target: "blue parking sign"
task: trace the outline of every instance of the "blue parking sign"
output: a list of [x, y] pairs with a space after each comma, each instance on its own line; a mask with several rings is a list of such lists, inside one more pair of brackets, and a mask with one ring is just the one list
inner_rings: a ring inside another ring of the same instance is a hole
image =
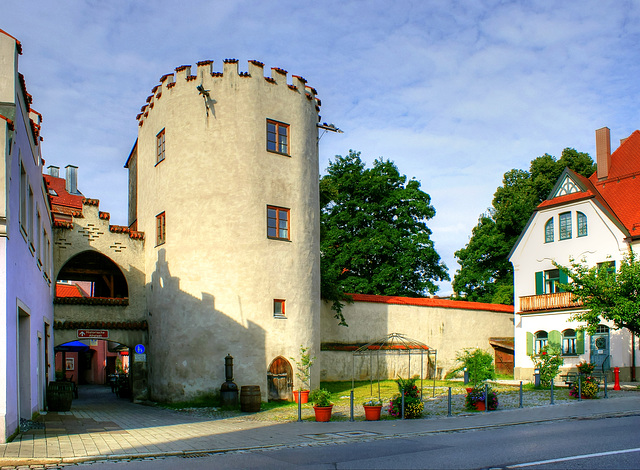
[[140, 344], [137, 344], [135, 347], [135, 353], [139, 354], [143, 354], [145, 352], [145, 348], [144, 345]]

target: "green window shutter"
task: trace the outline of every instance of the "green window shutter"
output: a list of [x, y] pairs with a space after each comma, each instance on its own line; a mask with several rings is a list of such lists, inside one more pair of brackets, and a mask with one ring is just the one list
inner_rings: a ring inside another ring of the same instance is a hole
[[[564, 271], [560, 269], [559, 272], [559, 283], [562, 284], [567, 284], [569, 280], [567, 275]], [[561, 288], [560, 287], [559, 292], [565, 292], [565, 290]]]
[[577, 354], [584, 354], [585, 350], [584, 343], [585, 338], [584, 337], [584, 330], [580, 330], [576, 331], [576, 349]]
[[528, 332], [526, 334], [526, 347], [527, 355], [529, 355], [529, 356], [533, 354], [533, 347], [534, 337], [532, 333]]
[[544, 281], [543, 272], [541, 271], [535, 273], [536, 291], [536, 295], [540, 295], [544, 294]]
[[556, 330], [553, 330], [549, 332], [548, 338], [548, 342], [551, 347], [559, 349], [561, 348], [562, 338], [562, 336], [560, 332]]

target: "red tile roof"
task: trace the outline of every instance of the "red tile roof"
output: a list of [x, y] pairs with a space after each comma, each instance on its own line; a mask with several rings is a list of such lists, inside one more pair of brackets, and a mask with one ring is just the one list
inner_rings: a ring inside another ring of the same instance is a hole
[[415, 298], [392, 296], [373, 295], [361, 294], [348, 294], [357, 302], [366, 302], [405, 305], [409, 305], [429, 307], [450, 308], [469, 310], [480, 310], [510, 313], [514, 313], [514, 306], [508, 305], [493, 304], [476, 302], [456, 301], [447, 299], [429, 298]]
[[82, 298], [90, 297], [81, 287], [76, 284], [56, 284], [56, 292], [55, 297], [62, 297], [69, 298], [67, 297]]
[[595, 171], [588, 179], [572, 172], [583, 184], [587, 189], [582, 192], [565, 195], [543, 201], [538, 207], [538, 209], [551, 207], [584, 199], [594, 198], [609, 212], [610, 216], [622, 225], [633, 238], [640, 237], [640, 131], [636, 130], [622, 143], [618, 149], [611, 154], [611, 161], [608, 176], [605, 180], [599, 181]]
[[63, 178], [58, 178], [44, 173], [45, 183], [48, 191], [51, 190], [55, 191], [56, 195], [52, 195], [49, 191], [49, 198], [51, 205], [51, 209], [54, 222], [65, 221], [69, 221], [71, 215], [78, 215], [82, 213], [83, 196], [69, 194], [66, 189], [66, 180]]

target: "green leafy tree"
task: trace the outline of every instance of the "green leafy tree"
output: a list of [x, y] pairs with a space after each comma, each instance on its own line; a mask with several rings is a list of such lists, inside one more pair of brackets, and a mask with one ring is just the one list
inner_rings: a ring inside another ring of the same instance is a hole
[[456, 273], [453, 283], [453, 289], [461, 297], [467, 300], [503, 304], [513, 304], [513, 272], [508, 256], [537, 205], [547, 198], [565, 167], [567, 167], [584, 176], [589, 176], [596, 170], [590, 155], [566, 147], [557, 161], [553, 156], [546, 154], [531, 161], [529, 171], [514, 169], [504, 173], [503, 183], [495, 192], [491, 208], [479, 217], [478, 224], [474, 227], [468, 245], [454, 253], [461, 267]]
[[456, 359], [459, 365], [448, 373], [446, 377], [453, 377], [466, 368], [469, 375], [469, 382], [474, 385], [486, 380], [492, 380], [496, 378], [495, 368], [493, 362], [493, 356], [489, 353], [479, 348], [469, 348], [456, 352]]
[[586, 322], [586, 331], [590, 334], [594, 334], [602, 319], [612, 321], [616, 328], [627, 328], [636, 335], [640, 335], [640, 261], [634, 252], [630, 251], [621, 262], [618, 270], [612, 269], [607, 264], [598, 266], [588, 267], [584, 261], [578, 262], [572, 260], [569, 267], [555, 265], [565, 272], [571, 281], [560, 286], [565, 290], [572, 293], [573, 299], [582, 301], [585, 310], [573, 315], [571, 319]]
[[376, 159], [372, 168], [366, 168], [358, 153], [351, 150], [347, 156], [336, 156], [335, 160], [330, 162], [327, 173], [320, 181], [321, 215], [321, 249], [322, 295], [324, 299], [332, 302], [337, 318], [346, 326], [341, 310], [342, 301], [349, 301], [344, 292], [351, 293], [417, 297], [438, 291], [436, 281], [449, 279], [446, 267], [435, 250], [430, 230], [425, 223], [436, 215], [429, 195], [420, 189], [420, 182], [400, 174], [394, 163], [388, 160]]

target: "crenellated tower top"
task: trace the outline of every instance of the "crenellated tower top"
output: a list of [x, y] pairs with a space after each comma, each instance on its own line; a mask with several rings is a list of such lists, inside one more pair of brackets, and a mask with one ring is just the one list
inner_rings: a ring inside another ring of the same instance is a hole
[[170, 92], [174, 89], [188, 84], [193, 87], [194, 93], [198, 93], [198, 89], [192, 84], [196, 83], [203, 85], [203, 89], [220, 84], [226, 80], [231, 81], [239, 79], [247, 79], [262, 80], [263, 86], [274, 86], [285, 87], [293, 93], [298, 93], [314, 103], [317, 112], [319, 112], [321, 102], [315, 89], [307, 84], [307, 80], [297, 75], [292, 75], [292, 83], [288, 83], [287, 79], [288, 71], [277, 67], [272, 67], [270, 76], [264, 75], [264, 64], [256, 60], [248, 60], [248, 71], [240, 73], [237, 59], [223, 59], [223, 72], [213, 72], [214, 60], [204, 60], [196, 63], [196, 74], [192, 75], [192, 65], [183, 65], [176, 67], [174, 73], [166, 74], [160, 77], [158, 85], [154, 86], [136, 118], [140, 126], [144, 125], [145, 120], [153, 109], [156, 102], [162, 98], [163, 92]]

